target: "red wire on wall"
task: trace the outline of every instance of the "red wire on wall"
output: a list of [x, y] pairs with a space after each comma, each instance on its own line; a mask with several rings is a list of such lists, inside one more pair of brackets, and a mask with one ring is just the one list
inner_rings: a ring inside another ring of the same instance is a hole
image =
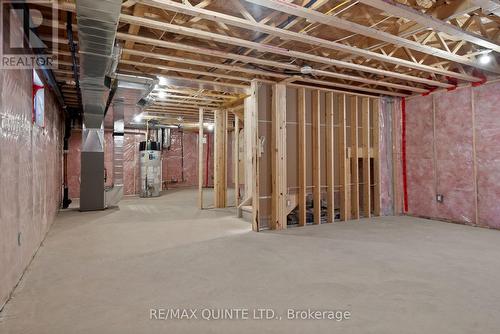
[[402, 117], [402, 167], [403, 187], [404, 209], [404, 213], [408, 213], [408, 202], [407, 179], [407, 171], [406, 148], [406, 101], [404, 96], [401, 101]]

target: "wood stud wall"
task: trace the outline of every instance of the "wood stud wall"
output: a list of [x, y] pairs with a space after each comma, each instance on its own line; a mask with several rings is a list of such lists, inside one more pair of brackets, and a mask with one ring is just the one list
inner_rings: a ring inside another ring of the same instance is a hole
[[313, 224], [320, 224], [321, 218], [321, 149], [321, 145], [320, 100], [320, 94], [318, 90], [314, 90], [312, 93], [312, 155], [313, 159], [312, 164], [313, 174], [312, 172], [313, 182], [313, 207], [314, 217]]
[[286, 169], [287, 165], [286, 154], [286, 85], [282, 84], [277, 84], [273, 86], [273, 97], [272, 124], [272, 137], [274, 149], [272, 152], [272, 171], [281, 171], [278, 173], [272, 173], [272, 186], [273, 190], [272, 195], [272, 214], [271, 229], [284, 229], [287, 227], [286, 220], [286, 194], [287, 180]]
[[198, 135], [198, 196], [199, 208], [203, 210], [203, 182], [204, 170], [203, 165], [204, 159], [203, 161], [204, 146], [203, 141], [204, 133], [203, 128], [204, 112], [203, 108], [200, 108], [199, 111]]
[[340, 220], [350, 220], [350, 205], [349, 201], [350, 195], [350, 188], [349, 190], [350, 181], [349, 164], [347, 148], [346, 114], [346, 96], [341, 94], [338, 98], [338, 108], [337, 110], [339, 114], [339, 129], [338, 133], [339, 139], [339, 166], [340, 180], [339, 184], [340, 188]]
[[[292, 167], [297, 169], [297, 189], [290, 191], [287, 176], [288, 165], [287, 152], [287, 102], [287, 85], [283, 83], [271, 85], [272, 92], [267, 98], [272, 99], [269, 140], [263, 133], [258, 133], [259, 89], [263, 83], [253, 81], [252, 90], [246, 100], [243, 125], [245, 154], [244, 164], [245, 176], [245, 186], [243, 198], [239, 198], [238, 188], [235, 189], [235, 204], [240, 215], [242, 208], [247, 207], [252, 209], [252, 226], [255, 231], [261, 230], [260, 222], [266, 220], [259, 211], [259, 198], [265, 198], [265, 194], [259, 194], [260, 185], [259, 164], [263, 155], [267, 153], [271, 163], [271, 187], [269, 228], [279, 230], [287, 228], [287, 216], [296, 206], [299, 226], [304, 226], [308, 223], [321, 224], [322, 202], [326, 202], [326, 222], [333, 223], [338, 212], [341, 221], [380, 215], [379, 107], [377, 98], [312, 89], [308, 92], [302, 87], [297, 88], [296, 107], [297, 165]], [[215, 207], [227, 207], [227, 180], [228, 110], [215, 111], [214, 173]], [[236, 114], [234, 125], [234, 144], [233, 168], [235, 183], [239, 184], [238, 148], [239, 144], [240, 120]], [[199, 118], [200, 154], [204, 154], [202, 145], [204, 110], [199, 109]], [[312, 196], [312, 221], [307, 222], [307, 196]], [[270, 140], [270, 152], [265, 152], [261, 143]], [[204, 166], [199, 165], [201, 173]], [[306, 129], [310, 125], [310, 132]]]
[[215, 133], [214, 142], [214, 203], [216, 208], [222, 208], [226, 207], [227, 183], [227, 110], [214, 111], [214, 116], [215, 124], [214, 129]]
[[334, 118], [334, 97], [333, 93], [327, 93], [326, 96], [326, 143], [326, 159], [327, 195], [327, 222], [332, 223], [335, 219], [335, 181], [335, 142], [334, 135], [335, 131]]
[[[322, 92], [312, 89], [310, 93], [310, 101], [306, 96], [306, 88], [297, 88], [297, 143], [298, 165], [291, 168], [297, 168], [297, 190], [289, 191], [287, 183], [287, 172], [286, 90], [285, 84], [275, 84], [272, 90], [272, 143], [270, 155], [272, 163], [271, 222], [268, 227], [272, 229], [287, 229], [287, 204], [292, 203], [298, 207], [298, 226], [304, 226], [308, 223], [321, 224], [321, 202], [326, 200], [326, 223], [334, 222], [336, 213], [340, 212], [340, 217], [342, 221], [380, 215], [380, 192], [379, 129], [379, 116], [378, 99], [364, 96], [349, 95], [335, 92]], [[312, 196], [312, 211], [313, 221], [307, 221], [307, 196]], [[311, 112], [310, 119], [311, 132], [307, 132], [307, 112]], [[257, 221], [265, 219], [262, 212], [257, 212]], [[255, 174], [257, 183], [255, 188], [259, 188], [259, 176]], [[312, 184], [308, 184], [308, 175], [312, 177]], [[308, 165], [307, 158], [312, 156], [312, 162]], [[311, 141], [306, 140], [309, 134]], [[264, 134], [256, 134], [258, 138]]]
[[298, 108], [298, 154], [299, 158], [298, 173], [299, 182], [298, 201], [299, 219], [298, 217], [299, 226], [306, 226], [306, 118], [305, 95], [305, 88], [298, 88], [298, 102], [297, 100]]

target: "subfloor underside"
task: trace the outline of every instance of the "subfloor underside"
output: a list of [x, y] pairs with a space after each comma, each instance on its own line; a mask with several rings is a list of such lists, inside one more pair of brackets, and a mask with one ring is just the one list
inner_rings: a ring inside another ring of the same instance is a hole
[[[197, 210], [196, 190], [171, 191], [159, 198], [149, 199], [130, 198], [122, 201], [119, 209], [83, 213], [72, 210], [61, 213], [11, 299], [1, 314], [0, 333], [330, 333], [338, 331], [344, 333], [496, 333], [500, 327], [500, 260], [500, 231], [406, 217], [388, 217], [291, 229], [281, 232], [251, 233], [250, 223], [234, 218], [234, 209]], [[281, 320], [201, 320], [201, 309], [249, 308], [251, 318], [256, 308], [271, 308]], [[332, 320], [287, 320], [287, 309], [348, 310], [352, 319], [339, 322]], [[199, 320], [150, 320], [151, 309], [178, 308], [197, 309]]]

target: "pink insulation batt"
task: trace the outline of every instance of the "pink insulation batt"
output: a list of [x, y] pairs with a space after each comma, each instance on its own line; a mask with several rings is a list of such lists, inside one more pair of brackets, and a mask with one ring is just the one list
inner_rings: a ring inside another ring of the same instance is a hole
[[[198, 133], [190, 131], [184, 131], [183, 137], [184, 145], [184, 181], [182, 181], [182, 173], [181, 165], [182, 157], [181, 140], [182, 132], [175, 129], [172, 132], [172, 140], [170, 150], [164, 150], [162, 155], [163, 163], [163, 180], [167, 188], [186, 187], [196, 187], [198, 183]], [[139, 155], [138, 157], [139, 143], [145, 139], [144, 132], [125, 131], [124, 140], [124, 195], [131, 195], [138, 194], [140, 190], [139, 179]], [[68, 160], [68, 174], [69, 192], [70, 198], [79, 198], [80, 186], [80, 173], [81, 131], [74, 130], [70, 139], [70, 148]], [[113, 180], [113, 140], [111, 132], [105, 132], [105, 167], [107, 175], [106, 185], [111, 185]], [[210, 150], [209, 154], [208, 186], [213, 186], [213, 134], [210, 132], [209, 139]], [[206, 154], [204, 154], [204, 160], [203, 165], [205, 169]], [[205, 174], [203, 179], [205, 183]]]
[[32, 70], [0, 70], [0, 230], [0, 283], [0, 308], [4, 303], [37, 249], [53, 221], [60, 205], [62, 192], [62, 152], [63, 128], [62, 111], [48, 86], [45, 87], [45, 127], [34, 125], [32, 121]]
[[[500, 156], [498, 148], [500, 144], [500, 82], [475, 87], [459, 89], [411, 99], [407, 101], [407, 149], [409, 214], [464, 223], [500, 228], [500, 207], [497, 202], [500, 195]], [[436, 199], [437, 194], [443, 195], [443, 202], [439, 203]], [[476, 188], [477, 192], [477, 220], [476, 217]], [[474, 152], [474, 128], [475, 130], [475, 155]], [[476, 183], [474, 176], [475, 168], [477, 172]]]

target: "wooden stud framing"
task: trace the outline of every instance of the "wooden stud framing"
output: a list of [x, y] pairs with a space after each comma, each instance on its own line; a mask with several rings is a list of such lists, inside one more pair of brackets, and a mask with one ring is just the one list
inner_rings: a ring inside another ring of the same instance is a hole
[[224, 120], [224, 150], [223, 155], [224, 153], [224, 176], [223, 174], [224, 182], [224, 188], [223, 194], [220, 195], [223, 196], [223, 200], [224, 206], [225, 208], [227, 206], [227, 202], [228, 176], [228, 148], [229, 128], [228, 124], [229, 120], [229, 114], [228, 110], [224, 110], [223, 114]]
[[373, 210], [375, 216], [381, 216], [381, 190], [380, 186], [381, 178], [380, 155], [380, 118], [379, 103], [379, 99], [373, 99], [372, 103], [373, 133], [373, 169], [374, 181], [373, 179], [374, 187], [373, 195], [374, 197], [373, 201], [374, 205]]
[[272, 112], [272, 172], [272, 214], [271, 229], [287, 229], [286, 203], [287, 197], [286, 151], [286, 84], [277, 84], [272, 87], [273, 91]]
[[233, 170], [234, 190], [234, 194], [235, 206], [238, 207], [240, 202], [239, 187], [240, 180], [239, 179], [239, 138], [240, 130], [239, 117], [235, 116], [234, 122], [233, 141], [234, 145], [233, 146], [233, 155], [232, 153], [233, 161]]
[[204, 170], [203, 166], [204, 162], [203, 160], [204, 145], [203, 141], [204, 137], [203, 124], [203, 115], [204, 111], [203, 108], [200, 108], [199, 111], [198, 135], [198, 190], [199, 208], [203, 210], [203, 180]]
[[298, 117], [298, 158], [299, 162], [298, 169], [299, 186], [298, 195], [299, 226], [306, 226], [306, 131], [305, 88], [298, 88], [298, 99], [297, 103]]
[[350, 124], [351, 154], [350, 161], [351, 181], [350, 179], [351, 187], [350, 186], [351, 194], [351, 219], [359, 219], [360, 215], [359, 210], [359, 155], [358, 130], [358, 126], [359, 122], [358, 117], [358, 96], [350, 96]]
[[215, 124], [214, 128], [215, 132], [214, 141], [214, 206], [217, 208], [224, 208], [226, 205], [226, 184], [227, 180], [226, 175], [226, 162], [227, 154], [226, 156], [227, 126], [226, 122], [227, 118], [227, 111], [224, 110], [214, 111], [214, 118]]
[[338, 98], [339, 126], [338, 136], [339, 148], [339, 164], [340, 186], [340, 219], [344, 221], [350, 219], [350, 195], [349, 183], [350, 185], [349, 177], [347, 153], [346, 128], [346, 96], [342, 93]]
[[313, 202], [314, 224], [321, 224], [321, 157], [320, 153], [321, 145], [320, 102], [320, 92], [317, 90], [313, 90], [312, 93], [312, 131], [312, 160], [313, 194]]
[[370, 218], [371, 214], [371, 191], [370, 168], [370, 103], [370, 98], [362, 98], [362, 134], [363, 156], [363, 209], [365, 218]]
[[335, 154], [334, 125], [334, 96], [332, 92], [328, 92], [326, 95], [326, 101], [325, 105], [326, 111], [326, 166], [327, 188], [327, 222], [330, 223], [334, 222], [335, 218], [335, 187], [334, 183], [335, 175], [334, 165], [335, 159]]
[[246, 198], [242, 203], [252, 202], [252, 229], [257, 232], [260, 230], [259, 217], [259, 156], [258, 152], [259, 148], [258, 139], [258, 96], [259, 82], [256, 80], [252, 80], [250, 88], [249, 97], [245, 98], [244, 126], [245, 146], [245, 194]]

